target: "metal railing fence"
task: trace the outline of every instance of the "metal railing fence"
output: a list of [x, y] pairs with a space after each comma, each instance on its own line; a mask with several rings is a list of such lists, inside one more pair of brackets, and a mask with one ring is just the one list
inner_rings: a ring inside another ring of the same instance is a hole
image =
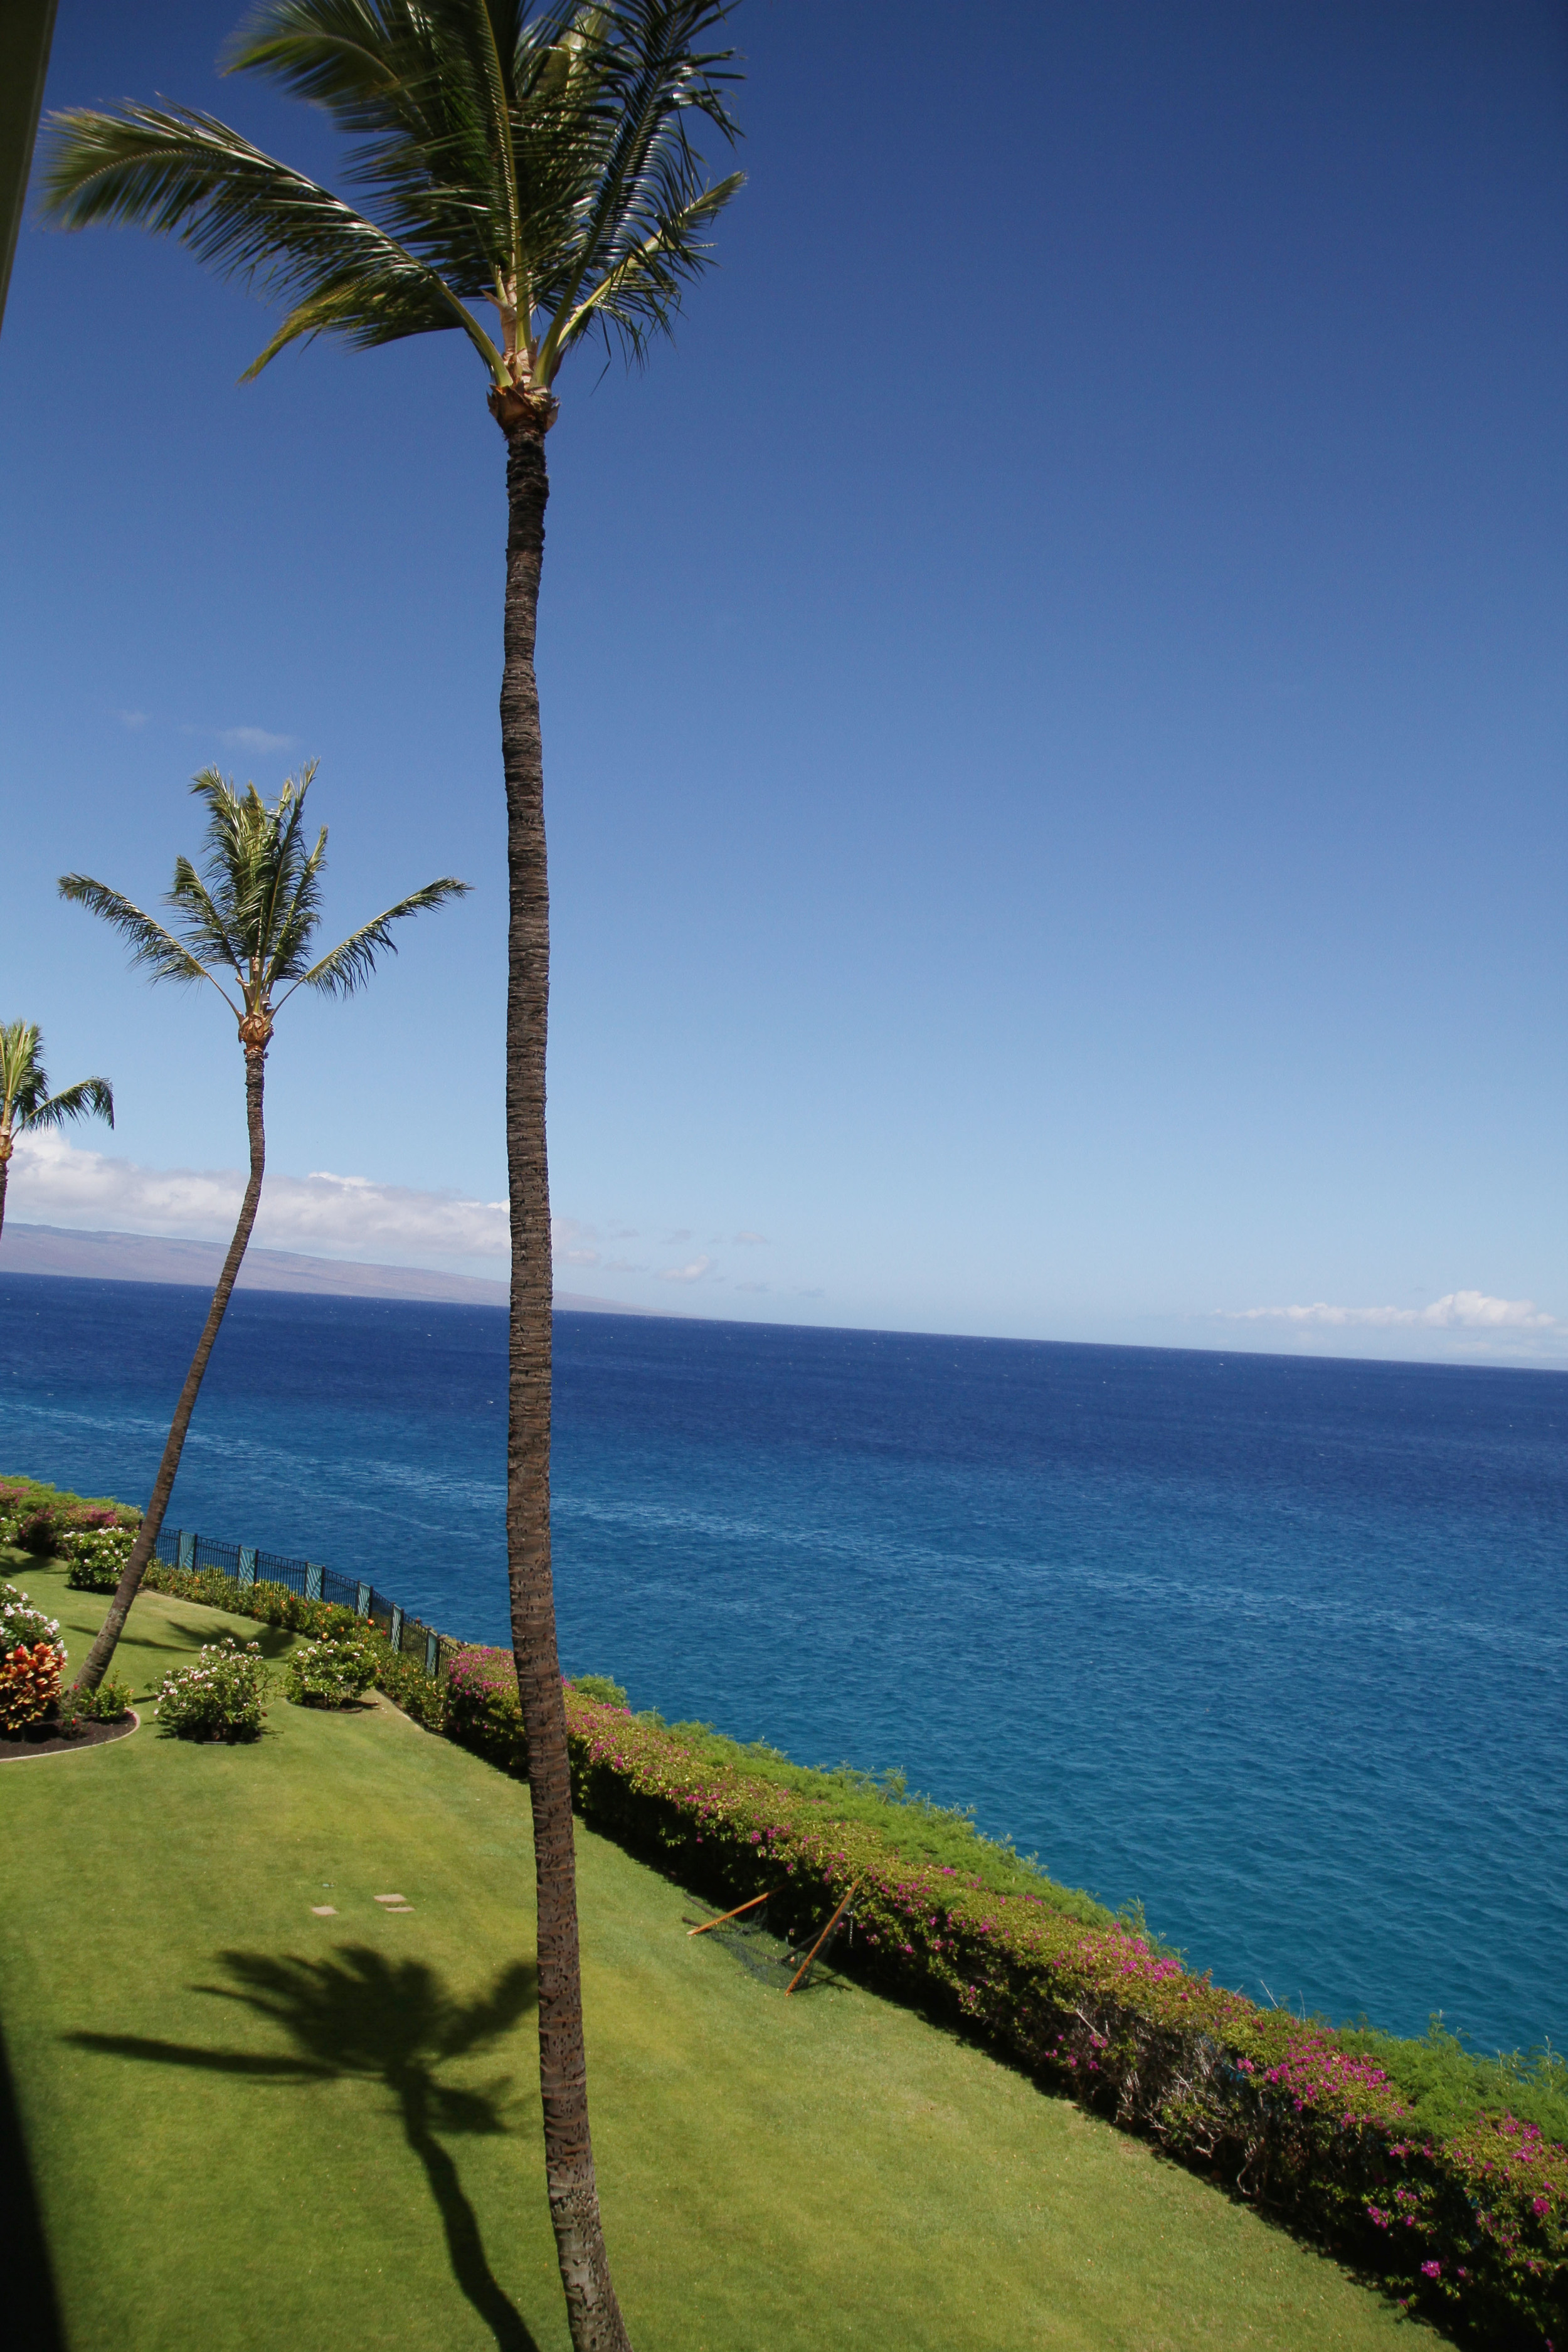
[[193, 1531], [163, 1528], [158, 1538], [153, 1556], [163, 1565], [184, 1571], [216, 1570], [244, 1588], [260, 1582], [282, 1585], [303, 1598], [347, 1607], [386, 1634], [393, 1652], [415, 1659], [433, 1679], [440, 1674], [448, 1641], [385, 1597], [367, 1580], [350, 1579], [321, 1564], [279, 1555], [261, 1548], [230, 1543]]

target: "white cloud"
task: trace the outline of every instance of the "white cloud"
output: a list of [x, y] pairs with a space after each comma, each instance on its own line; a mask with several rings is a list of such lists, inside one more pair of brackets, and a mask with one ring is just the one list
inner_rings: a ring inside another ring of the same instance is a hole
[[735, 1244], [769, 1246], [766, 1237], [755, 1232], [748, 1231], [739, 1231], [732, 1237]]
[[1323, 1328], [1359, 1328], [1426, 1329], [1519, 1329], [1545, 1331], [1559, 1328], [1557, 1318], [1538, 1309], [1530, 1299], [1511, 1300], [1493, 1297], [1473, 1289], [1449, 1293], [1423, 1309], [1385, 1307], [1341, 1307], [1321, 1302], [1275, 1307], [1258, 1307], [1225, 1313], [1224, 1319], [1234, 1321], [1283, 1321], [1298, 1327]]
[[120, 710], [117, 715], [121, 722], [128, 730], [134, 731], [139, 730], [147, 723], [149, 715], [143, 711], [132, 709]]
[[[273, 1171], [267, 1175], [254, 1239], [257, 1245], [332, 1258], [419, 1265], [447, 1261], [492, 1261], [502, 1273], [510, 1257], [509, 1203], [382, 1183], [361, 1175], [316, 1169], [301, 1178]], [[237, 1218], [246, 1180], [241, 1170], [158, 1169], [78, 1146], [47, 1130], [20, 1139], [12, 1165], [8, 1209], [16, 1223], [226, 1243]], [[604, 1248], [601, 1230], [586, 1221], [558, 1215], [552, 1220], [552, 1256], [557, 1266], [608, 1276], [650, 1276], [657, 1269]], [[658, 1279], [677, 1286], [725, 1281], [707, 1253], [657, 1271]], [[629, 1238], [629, 1229], [618, 1225], [609, 1239]], [[738, 1286], [756, 1293], [764, 1284]]]
[[[508, 1257], [510, 1246], [507, 1206], [316, 1171], [305, 1178], [268, 1173], [254, 1236], [257, 1245], [353, 1256]], [[47, 1132], [23, 1138], [16, 1150], [8, 1206], [16, 1219], [80, 1228], [159, 1234], [195, 1239], [227, 1239], [237, 1216], [246, 1180], [240, 1171], [150, 1170], [132, 1161], [79, 1149]]]
[[662, 1270], [660, 1278], [667, 1281], [680, 1283], [691, 1283], [700, 1280], [709, 1271], [712, 1262], [707, 1255], [701, 1255], [685, 1266]]
[[261, 754], [286, 751], [293, 749], [298, 740], [293, 735], [275, 733], [252, 725], [217, 730], [217, 739], [226, 748]]

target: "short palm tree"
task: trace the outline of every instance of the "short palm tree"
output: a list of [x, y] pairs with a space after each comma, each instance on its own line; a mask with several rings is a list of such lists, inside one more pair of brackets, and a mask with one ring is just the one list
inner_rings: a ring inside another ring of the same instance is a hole
[[310, 845], [302, 827], [313, 762], [268, 805], [252, 784], [240, 793], [214, 769], [198, 773], [191, 786], [207, 812], [203, 872], [180, 856], [164, 904], [174, 911], [175, 929], [168, 929], [119, 892], [81, 874], [61, 877], [59, 892], [108, 921], [130, 946], [132, 961], [156, 981], [212, 984], [234, 1015], [245, 1062], [250, 1170], [238, 1218], [205, 1324], [179, 1397], [147, 1509], [106, 1618], [79, 1677], [78, 1688], [94, 1689], [108, 1668], [161, 1529], [200, 1388], [256, 1219], [265, 1171], [264, 1087], [266, 1060], [278, 1013], [299, 987], [346, 997], [368, 981], [382, 950], [395, 952], [394, 924], [466, 893], [468, 886], [449, 877], [432, 883], [387, 909], [322, 956], [314, 955], [328, 832]]
[[484, 368], [489, 407], [506, 439], [509, 515], [500, 709], [510, 898], [507, 1034], [507, 1120], [512, 1248], [508, 1530], [513, 1645], [529, 1750], [538, 1890], [539, 2020], [547, 2179], [575, 2352], [614, 2352], [626, 2343], [604, 2252], [588, 2125], [565, 1723], [558, 1662], [550, 1549], [551, 1247], [544, 1105], [549, 941], [542, 740], [533, 657], [548, 483], [543, 440], [558, 413], [554, 385], [566, 353], [597, 333], [639, 359], [653, 336], [671, 330], [686, 287], [708, 260], [705, 230], [742, 182], [738, 173], [709, 184], [690, 135], [699, 120], [733, 139], [724, 92], [731, 52], [706, 47], [731, 9], [724, 0], [263, 0], [230, 50], [229, 69], [260, 74], [328, 111], [359, 142], [349, 172], [364, 202], [354, 206], [204, 113], [135, 106], [57, 116], [44, 201], [64, 226], [127, 221], [181, 237], [203, 260], [289, 305], [250, 375], [289, 343], [327, 333], [361, 348], [438, 330], [463, 333]]
[[58, 1128], [88, 1115], [98, 1116], [113, 1127], [113, 1099], [110, 1082], [95, 1076], [51, 1096], [42, 1060], [43, 1041], [38, 1027], [19, 1020], [0, 1026], [0, 1226], [3, 1230], [10, 1163], [17, 1137], [26, 1132]]

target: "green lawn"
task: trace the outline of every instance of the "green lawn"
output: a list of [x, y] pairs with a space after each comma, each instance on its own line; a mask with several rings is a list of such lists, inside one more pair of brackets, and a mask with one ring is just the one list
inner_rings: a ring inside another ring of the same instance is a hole
[[[0, 1958], [5, 2035], [69, 2352], [241, 2352], [241, 2347], [561, 2350], [566, 2345], [542, 2186], [531, 2020], [531, 1861], [526, 1791], [384, 1706], [340, 1717], [277, 1702], [258, 1747], [198, 1748], [141, 1732], [103, 1750], [0, 1765]], [[828, 2345], [939, 2352], [1036, 2352], [1036, 2347], [1374, 2347], [1425, 2334], [1338, 2269], [1185, 2173], [944, 2032], [839, 1980], [787, 2001], [713, 1940], [685, 1936], [691, 1899], [580, 1825], [578, 1845], [596, 2151], [616, 2279], [639, 2352], [818, 2352]], [[173, 1658], [238, 1620], [150, 1594], [138, 1601], [121, 1669], [144, 1691]], [[31, 1567], [9, 1571], [65, 1623], [75, 1658], [105, 1604]]]

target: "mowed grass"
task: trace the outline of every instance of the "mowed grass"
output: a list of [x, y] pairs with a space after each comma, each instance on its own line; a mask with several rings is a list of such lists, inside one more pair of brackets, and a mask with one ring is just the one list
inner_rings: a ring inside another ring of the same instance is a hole
[[[258, 1747], [202, 1748], [140, 1733], [94, 1752], [0, 1765], [0, 1947], [5, 2036], [70, 2352], [195, 2352], [283, 2346], [565, 2352], [541, 2159], [533, 2018], [531, 1856], [526, 1790], [384, 1706], [339, 1717], [278, 1703]], [[1374, 2347], [1426, 2334], [1338, 2268], [1196, 2179], [920, 2018], [837, 1979], [788, 2001], [711, 1939], [687, 1937], [691, 1898], [579, 1824], [578, 1848], [595, 2150], [616, 2283], [638, 2352], [816, 2352], [827, 2345], [1008, 2352], [1014, 2347]], [[152, 1594], [137, 1601], [122, 1665], [140, 1690], [232, 1620]], [[31, 1567], [12, 1572], [65, 1624], [75, 1657], [105, 1604]]]

